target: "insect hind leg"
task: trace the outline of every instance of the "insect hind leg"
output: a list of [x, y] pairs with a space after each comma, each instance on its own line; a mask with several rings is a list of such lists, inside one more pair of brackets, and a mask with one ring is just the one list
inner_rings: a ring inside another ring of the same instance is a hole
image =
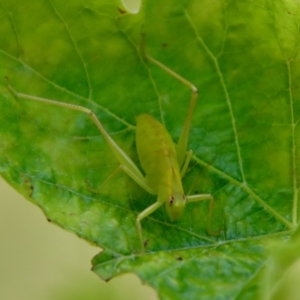
[[183, 129], [176, 147], [177, 155], [178, 162], [180, 167], [182, 167], [185, 161], [186, 154], [189, 134], [191, 122], [198, 96], [198, 90], [195, 85], [188, 80], [171, 69], [152, 57], [146, 53], [143, 53], [146, 59], [147, 59], [159, 67], [173, 77], [186, 86], [191, 90], [191, 98], [189, 107], [183, 128]]

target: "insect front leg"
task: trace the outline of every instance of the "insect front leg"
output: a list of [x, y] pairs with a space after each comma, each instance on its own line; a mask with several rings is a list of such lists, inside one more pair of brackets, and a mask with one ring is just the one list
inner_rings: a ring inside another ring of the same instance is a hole
[[142, 252], [142, 254], [145, 250], [145, 248], [142, 231], [141, 220], [143, 219], [152, 213], [160, 207], [163, 203], [158, 201], [154, 203], [147, 208], [138, 215], [136, 221], [136, 226], [139, 236]]
[[133, 170], [129, 168], [125, 165], [119, 165], [104, 181], [99, 188], [95, 189], [94, 189], [90, 186], [88, 182], [87, 182], [89, 190], [94, 193], [100, 193], [102, 188], [120, 171], [122, 170], [124, 172], [133, 180], [145, 190], [149, 193], [152, 194], [154, 194], [152, 189], [148, 186], [143, 177], [143, 179], [140, 178]]
[[90, 184], [88, 180], [85, 180], [87, 184], [88, 188], [91, 192], [96, 194], [100, 193], [104, 186], [121, 170], [121, 168], [119, 165], [117, 168], [112, 171], [109, 175], [102, 183], [97, 189], [94, 189]]

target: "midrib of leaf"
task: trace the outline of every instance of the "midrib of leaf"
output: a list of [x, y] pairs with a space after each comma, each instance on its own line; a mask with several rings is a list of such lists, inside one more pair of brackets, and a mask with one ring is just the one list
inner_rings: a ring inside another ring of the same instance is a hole
[[[216, 243], [209, 245], [199, 245], [195, 247], [185, 247], [174, 249], [166, 250], [163, 252], [170, 253], [175, 253], [191, 249], [198, 249], [202, 251], [213, 250], [220, 246], [235, 244], [236, 243], [260, 240], [263, 242], [267, 239], [276, 237], [274, 238], [284, 237], [291, 234], [291, 231], [283, 231], [279, 232], [257, 236], [243, 238], [239, 238]], [[97, 266], [102, 266], [114, 264], [118, 264], [124, 261], [134, 259], [138, 256], [135, 254], [126, 254], [120, 253], [108, 247], [104, 248], [115, 255], [113, 258], [97, 264]], [[156, 253], [156, 251], [149, 251], [144, 254], [144, 256], [150, 256]], [[193, 259], [193, 257], [188, 258], [183, 263]], [[228, 258], [231, 259], [233, 258]]]

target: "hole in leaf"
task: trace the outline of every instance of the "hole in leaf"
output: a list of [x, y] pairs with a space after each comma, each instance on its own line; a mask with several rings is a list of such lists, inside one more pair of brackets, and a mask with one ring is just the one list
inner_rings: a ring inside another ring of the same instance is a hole
[[121, 0], [121, 2], [125, 11], [130, 13], [132, 14], [136, 14], [140, 11], [141, 3], [142, 0]]

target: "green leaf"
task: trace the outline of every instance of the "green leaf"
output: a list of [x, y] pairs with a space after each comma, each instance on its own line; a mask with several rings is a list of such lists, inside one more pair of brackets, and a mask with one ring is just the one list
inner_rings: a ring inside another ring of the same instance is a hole
[[[138, 14], [129, 14], [118, 1], [16, 1], [10, 0], [0, 5], [0, 119], [0, 171], [2, 176], [30, 201], [41, 207], [48, 220], [105, 249], [93, 261], [94, 271], [106, 280], [123, 272], [135, 272], [148, 284], [157, 289], [161, 299], [237, 299], [257, 299], [262, 269], [267, 257], [264, 246], [274, 237], [287, 237], [298, 222], [299, 134], [297, 123], [300, 117], [299, 94], [299, 1], [207, 1], [201, 0], [169, 1], [146, 1]], [[174, 141], [178, 140], [189, 104], [190, 90], [159, 68], [143, 60], [139, 51], [144, 35], [146, 39], [146, 52], [195, 84], [200, 94], [190, 135], [189, 146], [195, 153], [183, 183], [186, 194], [213, 193], [216, 203], [212, 219], [212, 230], [221, 230], [219, 237], [207, 234], [208, 202], [188, 204], [182, 218], [176, 223], [170, 222], [163, 207], [142, 221], [143, 233], [148, 242], [146, 255], [139, 255], [139, 241], [135, 226], [137, 214], [156, 200], [124, 174], [120, 173], [104, 185], [99, 193], [94, 192], [118, 166], [117, 161], [95, 126], [84, 114], [23, 99], [15, 99], [7, 89], [6, 77], [16, 90], [23, 93], [85, 106], [93, 110], [111, 136], [139, 166], [135, 145], [135, 117], [141, 113], [149, 113], [165, 124]]]

